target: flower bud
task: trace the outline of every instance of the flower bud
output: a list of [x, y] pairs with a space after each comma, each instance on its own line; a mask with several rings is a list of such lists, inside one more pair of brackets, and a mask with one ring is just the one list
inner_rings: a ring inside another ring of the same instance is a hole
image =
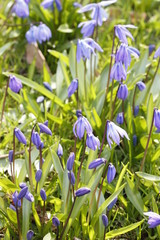
[[149, 57], [155, 49], [155, 45], [154, 44], [150, 44], [148, 48], [149, 48]]
[[72, 186], [73, 185], [75, 184], [75, 177], [73, 172], [72, 171], [68, 171], [68, 178]]
[[137, 136], [135, 135], [133, 135], [133, 146], [136, 146], [137, 144]]
[[33, 131], [31, 139], [33, 144], [35, 145], [38, 150], [41, 145], [41, 139], [38, 133], [38, 132]]
[[90, 163], [88, 169], [92, 169], [96, 168], [101, 165], [105, 163], [107, 161], [103, 158], [99, 158], [95, 160]]
[[14, 76], [10, 76], [9, 85], [9, 87], [13, 92], [18, 93], [22, 87], [22, 83], [21, 83], [20, 79], [19, 79]]
[[105, 229], [108, 225], [108, 217], [104, 214], [102, 214], [102, 218], [103, 224], [105, 227]]
[[143, 91], [146, 87], [145, 83], [144, 83], [141, 81], [137, 82], [136, 84], [140, 91]]
[[78, 86], [78, 79], [76, 79], [78, 78], [74, 79], [71, 83], [68, 88], [68, 97], [69, 99], [72, 95], [72, 93], [73, 95], [76, 90], [77, 90]]
[[38, 103], [42, 103], [44, 100], [44, 96], [41, 96], [37, 97], [36, 103], [37, 102]]
[[18, 197], [19, 201], [20, 199], [24, 198], [28, 190], [28, 187], [27, 186], [23, 188], [22, 189], [18, 195], [17, 199]]
[[86, 143], [87, 147], [88, 147], [94, 151], [98, 148], [96, 147], [100, 148], [100, 142], [98, 138], [96, 137], [91, 133], [90, 133], [88, 134], [87, 135]]
[[43, 201], [46, 201], [47, 197], [46, 198], [46, 193], [44, 189], [41, 189], [40, 191], [40, 195]]
[[83, 188], [79, 188], [75, 193], [75, 196], [78, 197], [80, 197], [89, 193], [90, 193], [91, 190], [90, 189], [86, 187], [81, 187]]
[[41, 133], [45, 133], [49, 135], [52, 135], [52, 133], [50, 129], [44, 124], [40, 123], [38, 123], [38, 125], [40, 129], [40, 130]]
[[154, 124], [156, 128], [160, 129], [160, 110], [156, 109], [154, 111]]
[[137, 105], [136, 107], [135, 105], [134, 112], [134, 116], [136, 117], [138, 115], [139, 111], [139, 105]]
[[67, 161], [67, 170], [70, 171], [71, 171], [74, 163], [75, 156], [74, 152], [71, 152]]
[[26, 145], [27, 143], [26, 139], [24, 135], [20, 130], [19, 128], [15, 128], [14, 130], [16, 138], [18, 139], [18, 141]]
[[35, 233], [31, 230], [30, 229], [27, 233], [27, 240], [31, 240], [34, 234]]
[[49, 83], [47, 82], [43, 82], [44, 87], [51, 92], [52, 92], [52, 89]]
[[26, 199], [31, 202], [34, 202], [34, 197], [28, 190], [25, 196]]
[[58, 158], [59, 157], [63, 156], [63, 149], [61, 144], [59, 143], [57, 151]]
[[35, 177], [36, 182], [38, 183], [40, 181], [42, 174], [42, 170], [40, 169], [38, 170], [37, 171]]
[[13, 161], [13, 150], [10, 150], [9, 153], [9, 162], [12, 163]]
[[9, 208], [13, 210], [14, 211], [16, 211], [16, 209], [11, 203], [9, 207]]
[[60, 225], [60, 222], [58, 218], [57, 217], [53, 217], [52, 220], [53, 225], [57, 227]]
[[124, 113], [122, 112], [120, 113], [118, 113], [116, 120], [117, 123], [119, 124], [123, 124], [124, 120]]
[[117, 197], [108, 205], [107, 209], [110, 210], [112, 209], [114, 205], [117, 201]]
[[128, 89], [126, 84], [120, 84], [120, 86], [118, 90], [117, 97], [120, 99], [125, 100], [127, 98], [128, 94]]
[[12, 195], [12, 199], [14, 203], [15, 207], [21, 207], [21, 200], [18, 199], [18, 193], [16, 190]]
[[19, 184], [19, 187], [22, 189], [27, 186], [26, 183], [23, 182]]
[[116, 174], [116, 170], [113, 164], [111, 162], [108, 167], [107, 178], [108, 183], [111, 183], [114, 179]]

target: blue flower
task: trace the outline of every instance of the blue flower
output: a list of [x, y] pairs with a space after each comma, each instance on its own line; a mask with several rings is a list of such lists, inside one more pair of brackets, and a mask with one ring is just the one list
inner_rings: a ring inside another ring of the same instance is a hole
[[28, 5], [30, 2], [30, 0], [24, 0]]
[[85, 129], [87, 133], [88, 134], [92, 133], [92, 128], [90, 124], [86, 118], [84, 116], [80, 115], [74, 125], [73, 128], [74, 135], [77, 137], [78, 136], [80, 140], [81, 140], [84, 135]]
[[9, 153], [9, 162], [12, 163], [13, 161], [13, 150], [10, 150]]
[[160, 226], [160, 215], [154, 212], [150, 211], [151, 212], [144, 212], [144, 215], [149, 217], [148, 221], [149, 227], [150, 228], [154, 228], [158, 226], [159, 224]]
[[160, 57], [160, 46], [156, 51], [154, 55], [154, 58]]
[[11, 203], [9, 207], [9, 208], [13, 210], [14, 211], [16, 211], [16, 209]]
[[115, 34], [119, 39], [121, 42], [126, 44], [127, 46], [128, 44], [127, 37], [131, 38], [133, 41], [134, 39], [132, 35], [128, 30], [127, 28], [138, 28], [133, 25], [116, 25], [115, 28]]
[[97, 43], [91, 38], [85, 38], [84, 41], [91, 47], [92, 47], [93, 50], [96, 50], [100, 52], [103, 52], [103, 50], [98, 43]]
[[140, 81], [136, 83], [137, 86], [140, 91], [143, 91], [146, 87], [145, 83], [144, 83], [141, 81]]
[[41, 189], [40, 191], [40, 195], [43, 201], [46, 201], [47, 197], [46, 198], [46, 193], [44, 189]]
[[41, 145], [41, 139], [38, 133], [38, 132], [33, 131], [31, 139], [33, 144], [35, 145], [37, 149], [39, 149]]
[[118, 113], [116, 120], [117, 123], [119, 124], [123, 124], [124, 120], [124, 113], [122, 112], [120, 113]]
[[52, 89], [49, 83], [47, 82], [43, 82], [44, 87], [51, 92], [52, 92]]
[[63, 149], [61, 144], [59, 143], [58, 147], [57, 152], [58, 157], [62, 157], [63, 155]]
[[16, 190], [12, 195], [12, 199], [14, 203], [15, 207], [21, 207], [21, 200], [18, 199], [18, 193]]
[[76, 2], [74, 2], [73, 5], [75, 8], [81, 8], [82, 6], [80, 3]]
[[156, 109], [154, 111], [154, 124], [156, 128], [160, 129], [160, 110]]
[[112, 67], [110, 77], [111, 80], [116, 79], [114, 80], [120, 81], [122, 80], [126, 80], [127, 75], [126, 70], [125, 70], [121, 61], [117, 62], [115, 62], [115, 63]]
[[108, 167], [107, 176], [107, 180], [109, 184], [114, 180], [116, 174], [116, 170], [113, 164], [111, 162]]
[[41, 23], [38, 27], [37, 32], [37, 39], [40, 44], [42, 44], [42, 42], [44, 42], [48, 40], [52, 37], [52, 35], [51, 31], [45, 24]]
[[137, 135], [133, 135], [133, 146], [136, 146], [137, 144]]
[[83, 7], [77, 12], [82, 13], [83, 13], [91, 10], [92, 12], [91, 16], [93, 20], [97, 21], [96, 22], [96, 26], [97, 25], [101, 26], [104, 20], [105, 22], [108, 18], [108, 15], [104, 9], [102, 8], [105, 7], [111, 4], [116, 2], [116, 0], [111, 0], [109, 1], [102, 1], [99, 3], [92, 3], [87, 5]]
[[98, 138], [93, 135], [93, 133], [91, 133], [87, 134], [86, 144], [87, 146], [88, 147], [93, 150], [95, 151], [97, 148], [97, 147], [100, 148], [100, 142]]
[[14, 76], [10, 76], [9, 85], [9, 87], [13, 92], [18, 93], [22, 87], [22, 85], [21, 80], [17, 78]]
[[114, 141], [118, 146], [120, 143], [120, 135], [122, 138], [126, 137], [129, 141], [129, 139], [128, 135], [125, 130], [121, 128], [112, 122], [111, 121], [107, 121], [107, 140], [110, 147], [111, 149], [111, 145], [112, 145]]
[[59, 12], [60, 11], [62, 10], [62, 6], [60, 0], [44, 0], [41, 4], [41, 6], [45, 9], [51, 8], [52, 10], [54, 8], [53, 5], [55, 1], [56, 6]]
[[31, 240], [34, 234], [35, 233], [31, 230], [30, 229], [27, 233], [27, 240]]
[[118, 198], [117, 197], [108, 205], [107, 209], [110, 210], [111, 210], [116, 202], [117, 202]]
[[13, 11], [17, 16], [21, 18], [25, 18], [29, 16], [29, 8], [27, 3], [23, 0], [16, 0], [14, 5], [12, 9], [12, 13]]
[[73, 95], [71, 94], [75, 94], [74, 93], [78, 88], [78, 79], [76, 78], [75, 80], [74, 78], [68, 88], [68, 98], [69, 98]]
[[52, 135], [52, 133], [50, 129], [49, 130], [48, 126], [44, 125], [46, 124], [38, 123], [39, 129], [40, 127], [40, 132], [43, 133], [45, 133], [49, 135]]
[[41, 178], [42, 174], [42, 170], [40, 169], [38, 170], [37, 171], [35, 177], [36, 182], [39, 182]]
[[26, 199], [31, 202], [34, 202], [34, 197], [28, 190], [25, 196], [25, 200]]
[[154, 44], [150, 44], [148, 48], [149, 50], [149, 57], [155, 49], [155, 45]]
[[83, 40], [78, 40], [77, 43], [77, 49], [76, 56], [77, 62], [80, 62], [81, 58], [83, 58], [83, 60], [88, 59], [90, 59], [91, 53], [94, 53], [94, 49], [88, 44], [86, 43], [85, 39], [81, 39]]
[[89, 164], [88, 169], [92, 169], [96, 168], [101, 165], [106, 163], [106, 160], [103, 158], [99, 158], [95, 160], [94, 160]]
[[90, 189], [86, 187], [83, 187], [79, 189], [75, 192], [75, 196], [78, 197], [80, 197], [89, 193], [90, 193], [91, 190]]
[[60, 222], [58, 218], [54, 216], [52, 219], [52, 222], [54, 226], [58, 227], [60, 224]]
[[17, 197], [19, 200], [25, 197], [26, 194], [28, 190], [28, 189], [27, 185], [26, 187], [22, 188], [20, 192]]
[[134, 116], [137, 116], [139, 112], [139, 105], [137, 105], [136, 107], [135, 105], [134, 112]]
[[93, 35], [96, 24], [96, 21], [95, 20], [91, 20], [89, 21], [83, 22], [78, 25], [78, 28], [81, 28], [82, 26], [81, 33], [83, 34], [83, 38], [92, 36]]
[[27, 143], [26, 139], [24, 135], [20, 130], [19, 128], [15, 128], [14, 130], [16, 138], [17, 138], [19, 142], [23, 143], [25, 146]]
[[72, 171], [68, 171], [68, 178], [72, 186], [73, 185], [75, 184], [75, 176], [73, 172]]
[[71, 152], [67, 161], [67, 170], [70, 171], [71, 171], [74, 163], [75, 156], [74, 152]]
[[37, 98], [36, 102], [39, 103], [43, 102], [44, 100], [44, 96], [41, 96], [37, 97]]
[[36, 43], [37, 39], [37, 37], [38, 27], [33, 25], [32, 25], [28, 31], [26, 32], [25, 36], [27, 40], [27, 41], [29, 44], [34, 43]]
[[105, 227], [105, 229], [108, 225], [108, 217], [104, 214], [102, 214], [102, 220], [103, 224]]
[[21, 189], [27, 186], [26, 183], [23, 182], [19, 184], [19, 186]]
[[128, 89], [126, 84], [120, 84], [117, 94], [117, 96], [118, 98], [123, 100], [123, 101], [127, 98], [128, 94]]

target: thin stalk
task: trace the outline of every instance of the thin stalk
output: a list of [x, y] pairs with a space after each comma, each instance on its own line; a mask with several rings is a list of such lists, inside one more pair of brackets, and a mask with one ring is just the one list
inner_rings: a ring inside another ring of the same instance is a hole
[[[86, 142], [85, 144], [82, 157], [79, 169], [78, 168], [77, 180], [76, 189], [78, 189], [78, 187], [80, 176], [81, 171], [83, 162], [84, 161], [86, 146]], [[85, 142], [85, 139], [84, 140]]]
[[16, 207], [16, 211], [17, 219], [18, 228], [19, 240], [22, 240], [21, 229], [19, 217], [18, 207]]
[[153, 83], [158, 70], [160, 63], [160, 56], [159, 58], [156, 70], [155, 71], [152, 81], [152, 83]]
[[30, 138], [29, 153], [29, 180], [31, 185], [31, 189], [33, 189], [33, 184], [32, 173], [32, 169], [31, 154], [32, 140], [32, 135], [35, 127], [36, 125], [35, 123], [32, 129]]
[[[77, 103], [77, 110], [79, 107], [79, 101], [78, 88], [77, 89], [76, 97]], [[78, 86], [79, 88], [79, 83]]]
[[91, 53], [90, 64], [90, 84], [94, 83], [91, 81], [93, 81], [92, 76], [92, 55]]
[[13, 181], [15, 184], [15, 128], [13, 131]]
[[65, 207], [66, 208], [69, 197], [70, 190], [71, 182], [69, 180], [69, 186], [67, 195]]
[[45, 202], [44, 200], [43, 211], [43, 215], [42, 224], [44, 224], [45, 220]]
[[103, 175], [102, 181], [100, 187], [97, 200], [97, 210], [98, 208], [99, 202], [102, 189], [103, 183], [107, 173], [107, 168], [108, 170], [107, 166]]
[[87, 100], [87, 88], [86, 75], [86, 59], [84, 62], [84, 83], [85, 97], [86, 102]]
[[62, 240], [64, 232], [65, 232], [69, 219], [71, 215], [76, 201], [76, 197], [74, 197], [74, 200], [70, 211], [64, 226], [61, 233], [60, 238], [60, 240]]
[[11, 171], [12, 181], [14, 182], [13, 174], [12, 167], [12, 163], [10, 163], [10, 167]]
[[120, 84], [119, 84], [116, 94], [112, 107], [111, 118], [111, 122], [113, 119], [113, 117], [115, 105], [117, 97], [118, 89], [119, 91]]
[[110, 109], [111, 113], [110, 120], [112, 117], [112, 103], [113, 93], [114, 83], [114, 79], [112, 80], [111, 93], [110, 105]]
[[150, 66], [148, 68], [145, 79], [143, 81], [145, 84], [147, 80], [148, 78], [148, 77], [152, 64], [150, 64]]
[[125, 117], [124, 106], [124, 100], [122, 100], [122, 109], [124, 120], [124, 122], [127, 128], [127, 122]]
[[42, 160], [42, 149], [40, 145], [39, 149], [40, 157], [40, 169], [42, 169], [42, 163], [43, 165]]
[[1, 126], [3, 118], [5, 106], [6, 99], [8, 87], [9, 85], [9, 80], [7, 80], [7, 82], [5, 92], [3, 103], [2, 108], [1, 118], [0, 127], [1, 129]]
[[143, 171], [143, 169], [146, 157], [148, 148], [151, 135], [154, 121], [154, 116], [155, 110], [154, 108], [153, 115], [151, 125], [148, 138], [145, 150], [143, 158], [141, 164], [140, 171]]
[[38, 182], [36, 182], [36, 186], [35, 193], [37, 194]]
[[[76, 147], [77, 141], [77, 137], [75, 136], [74, 149], [75, 159], [76, 157]], [[74, 171], [74, 163], [73, 165], [73, 173]]]
[[135, 103], [135, 99], [137, 86], [136, 84], [133, 97], [132, 110], [134, 116]]
[[106, 227], [105, 226], [104, 235], [103, 239], [105, 240], [106, 231]]
[[63, 158], [59, 157], [61, 166], [62, 166], [63, 171], [64, 169], [62, 162], [62, 159]]
[[107, 130], [107, 125], [108, 121], [106, 121], [104, 133], [101, 146], [100, 148], [100, 152], [99, 153], [98, 158], [100, 158], [102, 150], [105, 140], [105, 138]]
[[56, 236], [56, 240], [58, 240], [59, 236], [59, 226], [57, 226]]
[[[96, 72], [96, 48], [95, 50], [94, 63], [94, 80], [95, 82]], [[95, 35], [95, 40], [97, 43], [98, 35], [98, 13], [97, 16], [97, 22], [96, 20], [97, 23]]]

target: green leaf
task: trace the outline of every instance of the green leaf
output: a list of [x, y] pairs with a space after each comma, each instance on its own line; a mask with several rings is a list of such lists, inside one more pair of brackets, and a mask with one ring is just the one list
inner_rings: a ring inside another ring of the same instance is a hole
[[147, 174], [149, 173], [140, 172], [136, 172], [136, 175], [139, 177], [144, 179], [148, 181], [155, 182], [160, 182], [160, 177], [155, 175]]
[[151, 159], [151, 162], [153, 162], [157, 160], [158, 160], [158, 159], [160, 156], [160, 148], [157, 148], [153, 155]]
[[68, 57], [61, 53], [57, 51], [53, 50], [48, 50], [49, 53], [53, 56], [57, 58], [62, 60], [68, 67], [69, 65], [69, 61]]
[[7, 193], [14, 192], [16, 190], [18, 190], [18, 187], [15, 187], [17, 186], [8, 179], [6, 178], [0, 178], [0, 185], [5, 192]]
[[63, 120], [58, 117], [54, 116], [51, 114], [47, 112], [47, 118], [51, 119], [54, 123], [55, 122], [60, 125], [63, 123]]
[[[148, 139], [148, 135], [146, 136], [144, 136], [140, 138], [140, 142], [144, 150], [146, 147]], [[148, 148], [150, 148], [152, 144], [152, 140], [150, 137]]]
[[122, 171], [120, 173], [116, 186], [115, 191], [118, 190], [122, 182], [123, 178], [125, 174], [129, 163], [128, 162], [125, 166], [124, 164]]
[[109, 231], [111, 232], [106, 233], [105, 238], [105, 239], [109, 239], [112, 238], [112, 239], [116, 237], [117, 236], [119, 236], [135, 229], [141, 225], [144, 221], [143, 219], [142, 221], [140, 221], [136, 223], [131, 224], [125, 227], [115, 230]]
[[33, 201], [32, 206], [32, 210], [35, 221], [37, 227], [39, 232], [41, 232], [41, 223], [39, 217], [35, 208], [35, 204]]
[[95, 108], [92, 109], [92, 110], [95, 122], [97, 127], [100, 128], [102, 124], [102, 122], [98, 114], [99, 113], [97, 113]]
[[30, 218], [31, 202], [30, 203], [27, 199], [23, 198], [22, 213], [22, 235], [23, 239], [26, 239], [26, 236], [29, 229]]
[[68, 25], [69, 24], [63, 24], [59, 26], [57, 30], [60, 32], [65, 33], [72, 33], [73, 31], [73, 29], [70, 29]]
[[9, 42], [4, 45], [0, 48], [0, 56], [4, 54], [5, 52], [6, 51], [10, 49], [11, 47], [15, 42], [13, 41], [14, 42]]
[[150, 93], [149, 102], [147, 106], [147, 120], [148, 134], [149, 134], [150, 129], [152, 121], [153, 113], [152, 115], [154, 108], [153, 99], [153, 95], [151, 94]]
[[7, 208], [7, 214], [11, 222], [14, 223], [15, 226], [17, 223], [17, 219], [16, 212], [10, 208]]

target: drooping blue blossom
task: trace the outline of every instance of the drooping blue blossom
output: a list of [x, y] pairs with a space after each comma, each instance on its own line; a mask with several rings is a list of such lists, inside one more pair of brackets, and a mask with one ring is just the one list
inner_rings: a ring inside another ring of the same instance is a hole
[[82, 35], [83, 33], [83, 38], [92, 36], [93, 35], [96, 24], [96, 21], [95, 20], [91, 20], [89, 21], [81, 22], [78, 26], [78, 28], [81, 28], [82, 26], [81, 33]]
[[140, 81], [136, 83], [137, 86], [140, 91], [143, 91], [146, 87], [145, 83], [144, 83], [141, 81]]
[[58, 147], [57, 152], [58, 157], [62, 157], [63, 155], [63, 149], [61, 144], [59, 143]]
[[52, 36], [51, 29], [50, 31], [49, 27], [42, 23], [40, 23], [39, 27], [38, 25], [37, 34], [37, 40], [41, 45], [42, 43], [43, 42], [48, 41]]
[[150, 44], [148, 48], [149, 50], [149, 57], [155, 49], [155, 45], [154, 44]]
[[114, 141], [118, 146], [120, 143], [120, 135], [122, 138], [126, 137], [129, 141], [129, 139], [128, 135], [125, 130], [121, 128], [114, 123], [110, 121], [107, 121], [107, 141], [111, 149], [111, 145], [112, 145]]
[[113, 164], [111, 162], [108, 167], [107, 176], [107, 180], [109, 184], [114, 180], [116, 174], [116, 170]]
[[28, 190], [25, 196], [25, 200], [26, 199], [31, 202], [34, 202], [34, 197]]
[[68, 171], [68, 178], [72, 186], [73, 185], [75, 184], [75, 176], [73, 172], [72, 171]]
[[13, 161], [13, 150], [10, 150], [9, 153], [9, 162], [12, 163]]
[[98, 148], [96, 147], [100, 148], [100, 142], [98, 138], [93, 135], [93, 133], [89, 133], [88, 135], [87, 133], [86, 143], [87, 147], [93, 150], [94, 151]]
[[16, 190], [12, 195], [12, 199], [15, 206], [16, 207], [21, 207], [21, 200], [18, 199], [18, 193]]
[[86, 118], [79, 113], [79, 116], [73, 127], [73, 132], [76, 138], [78, 136], [79, 139], [81, 140], [84, 135], [86, 129], [87, 134], [93, 133], [91, 132], [93, 131], [91, 126], [87, 119], [88, 118]]
[[31, 240], [34, 234], [35, 233], [31, 230], [30, 229], [27, 233], [27, 240]]
[[154, 58], [160, 57], [160, 46], [156, 51], [154, 55]]
[[68, 97], [69, 99], [72, 95], [72, 94], [76, 93], [75, 92], [78, 88], [78, 80], [76, 77], [75, 80], [74, 78], [68, 88]]
[[49, 130], [48, 126], [44, 125], [46, 124], [38, 123], [39, 129], [40, 127], [40, 132], [43, 133], [45, 133], [49, 135], [52, 135], [52, 133], [50, 129]]
[[83, 5], [77, 2], [74, 2], [73, 5], [75, 8], [81, 8], [82, 6]]
[[149, 227], [150, 228], [154, 228], [158, 226], [159, 224], [160, 226], [160, 215], [154, 212], [150, 211], [151, 212], [144, 212], [144, 215], [149, 217], [148, 221]]
[[137, 144], [137, 135], [133, 135], [133, 146], [135, 147]]
[[43, 82], [44, 87], [51, 92], [52, 92], [52, 89], [49, 83], [47, 82]]
[[42, 170], [40, 169], [38, 170], [37, 171], [35, 177], [36, 182], [39, 182], [41, 178], [42, 174]]
[[96, 21], [96, 25], [97, 25], [101, 26], [104, 20], [105, 22], [108, 18], [108, 15], [104, 9], [104, 7], [106, 7], [116, 2], [116, 0], [111, 0], [109, 1], [102, 1], [98, 3], [92, 3], [87, 5], [83, 7], [77, 12], [82, 13], [89, 11], [92, 11], [91, 15], [92, 19]]
[[110, 210], [112, 209], [116, 202], [117, 202], [118, 198], [117, 197], [108, 205], [107, 209]]
[[19, 185], [20, 188], [22, 189], [27, 186], [25, 182], [21, 182]]
[[91, 189], [86, 187], [83, 187], [79, 188], [76, 192], [75, 190], [75, 195], [76, 197], [80, 197], [89, 193], [90, 193]]
[[154, 111], [154, 124], [156, 128], [160, 129], [160, 110], [156, 109]]
[[22, 188], [20, 192], [17, 197], [19, 200], [25, 197], [26, 194], [28, 190], [28, 189], [27, 185], [26, 187]]
[[96, 168], [101, 165], [106, 163], [106, 160], [103, 158], [99, 158], [94, 160], [89, 164], [88, 169], [92, 169]]
[[124, 120], [124, 113], [122, 112], [120, 113], [118, 113], [116, 120], [117, 123], [119, 124], [123, 124]]
[[20, 130], [19, 128], [15, 128], [14, 130], [16, 138], [17, 138], [19, 142], [23, 143], [25, 146], [27, 143], [26, 139], [24, 135]]
[[127, 98], [128, 94], [128, 89], [126, 84], [120, 84], [117, 94], [117, 96], [118, 98], [123, 100], [123, 101]]
[[11, 203], [9, 207], [9, 208], [13, 210], [14, 211], [16, 211], [16, 209]]
[[44, 96], [39, 96], [38, 98], [37, 96], [36, 102], [38, 103], [42, 103], [44, 100]]
[[74, 164], [75, 156], [74, 152], [71, 152], [67, 161], [67, 170], [70, 171], [72, 170], [73, 164]]
[[120, 82], [122, 80], [126, 80], [127, 74], [127, 73], [124, 67], [123, 66], [122, 62], [120, 60], [119, 62], [115, 62], [113, 66], [112, 67], [110, 77], [111, 80], [115, 79], [116, 80]]
[[41, 189], [40, 191], [40, 195], [43, 201], [46, 201], [47, 198], [46, 193], [44, 189]]
[[138, 28], [133, 25], [116, 25], [115, 28], [115, 34], [119, 39], [121, 42], [126, 44], [127, 46], [128, 44], [127, 37], [131, 38], [133, 41], [134, 39], [132, 35], [128, 30], [127, 28]]
[[58, 227], [60, 224], [60, 222], [58, 218], [54, 216], [52, 219], [52, 222], [54, 226]]
[[22, 85], [21, 80], [14, 76], [10, 76], [9, 85], [9, 87], [13, 92], [18, 93], [22, 87]]
[[84, 39], [86, 43], [90, 46], [91, 46], [94, 51], [97, 50], [99, 52], [103, 52], [103, 50], [97, 42], [96, 42], [91, 38], [86, 38]]
[[29, 44], [34, 43], [36, 43], [37, 39], [37, 37], [38, 27], [34, 25], [31, 25], [30, 29], [26, 32], [25, 36], [27, 40], [27, 41]]
[[12, 13], [13, 11], [17, 16], [21, 18], [25, 18], [29, 16], [29, 8], [27, 3], [23, 0], [16, 0], [12, 9]]
[[23, 0], [27, 3], [25, 4], [29, 4], [30, 2], [30, 0]]
[[81, 62], [80, 61], [82, 57], [83, 60], [90, 59], [91, 53], [95, 54], [94, 53], [94, 49], [88, 44], [87, 43], [85, 40], [86, 39], [79, 40], [81, 39], [78, 39], [77, 44], [77, 49], [76, 56], [77, 62]]
[[44, 0], [41, 4], [41, 6], [45, 9], [49, 9], [49, 8], [53, 10], [54, 6], [54, 2], [55, 2], [56, 6], [59, 12], [60, 10], [61, 12], [62, 8], [61, 1], [59, 0]]
[[102, 214], [102, 221], [105, 228], [108, 226], [108, 216], [107, 218], [106, 214]]
[[137, 105], [136, 107], [135, 105], [134, 112], [134, 116], [136, 117], [138, 115], [139, 111], [139, 105]]
[[31, 139], [33, 144], [35, 145], [37, 149], [39, 149], [41, 145], [41, 139], [38, 133], [38, 132], [33, 131]]

